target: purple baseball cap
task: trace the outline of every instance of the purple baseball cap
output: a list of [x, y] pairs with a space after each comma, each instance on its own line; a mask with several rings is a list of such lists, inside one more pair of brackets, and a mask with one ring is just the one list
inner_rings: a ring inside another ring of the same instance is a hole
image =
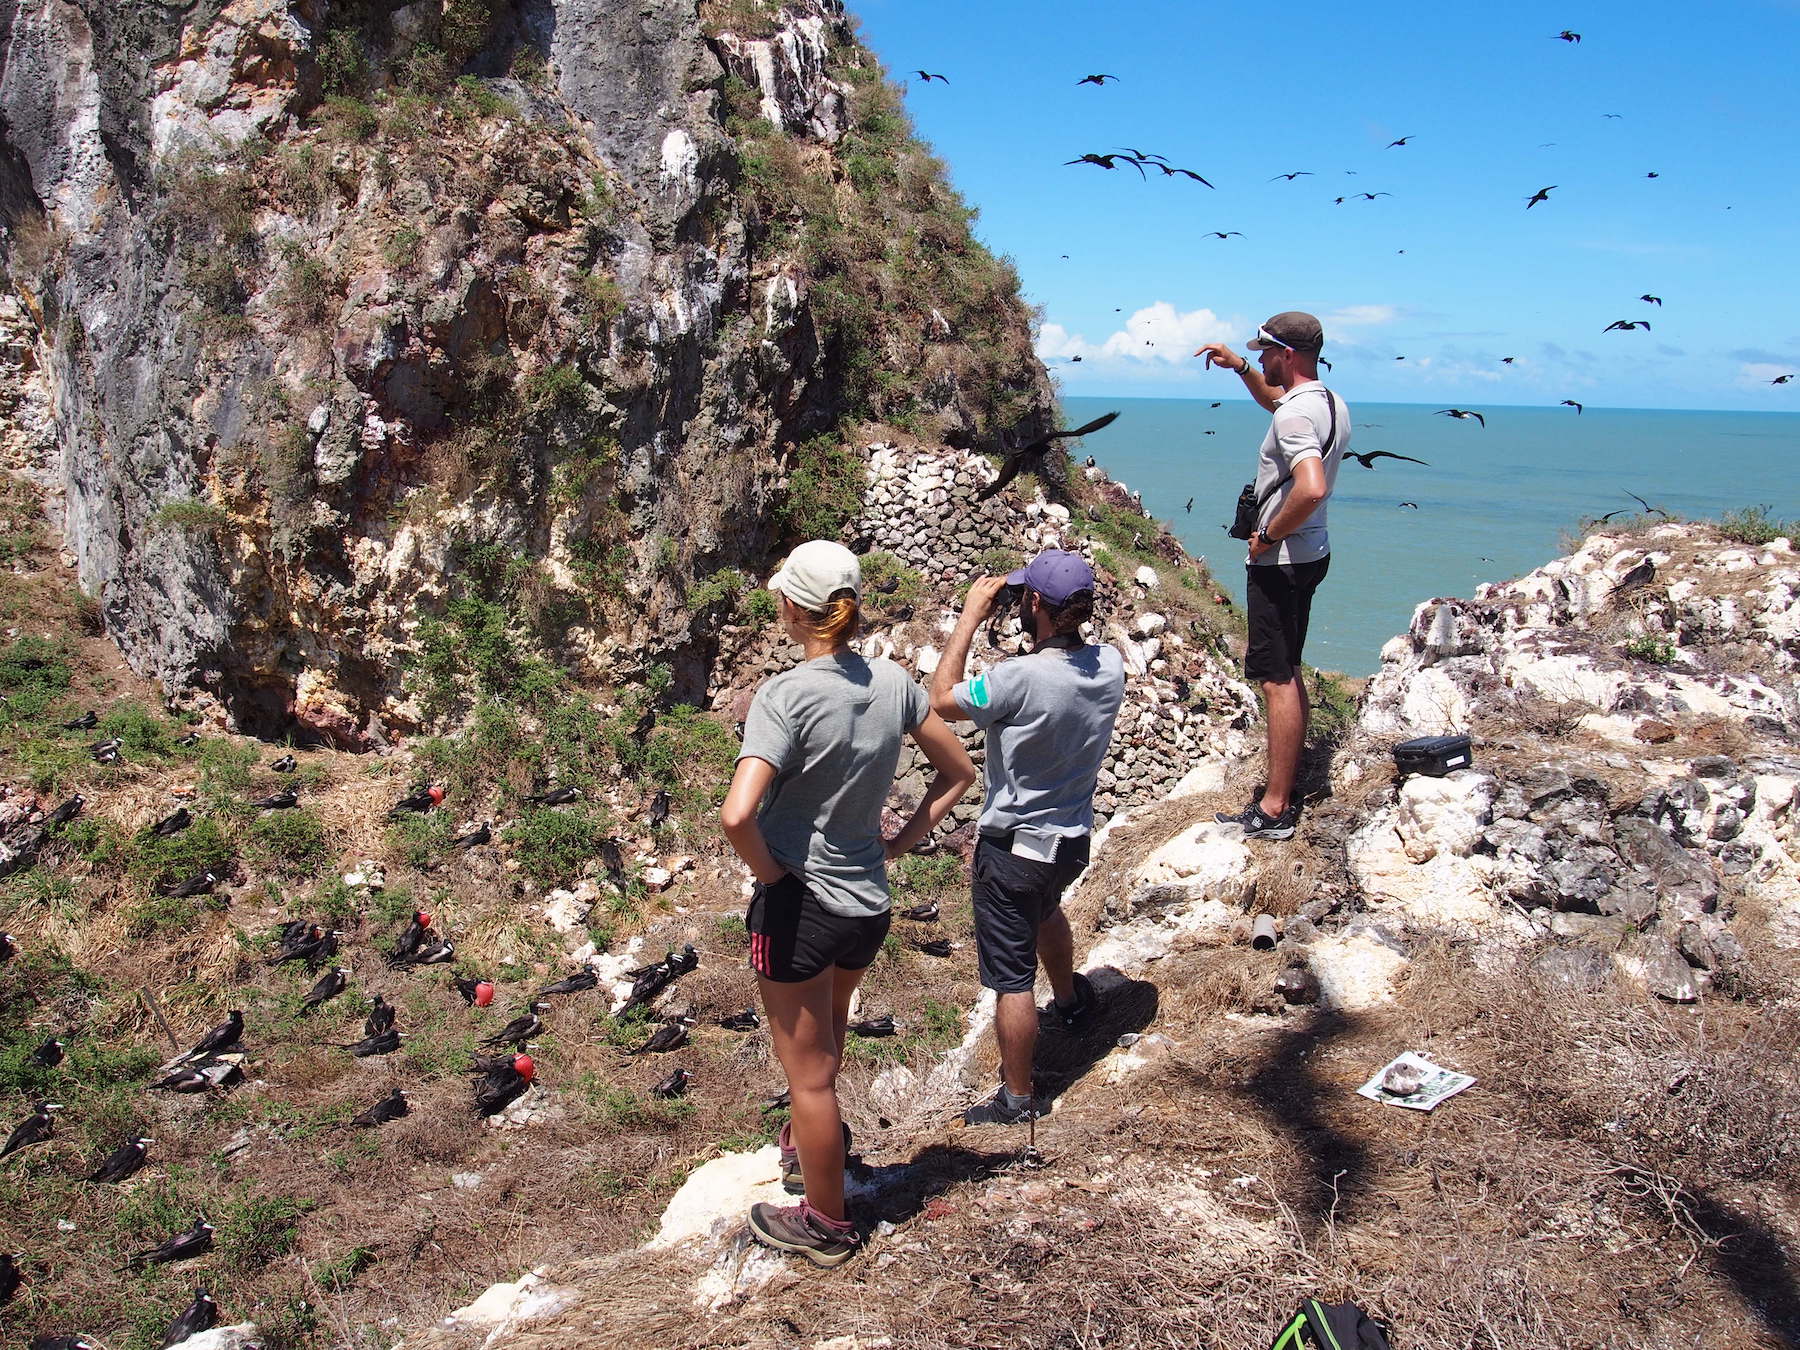
[[1096, 587], [1095, 575], [1087, 561], [1078, 554], [1051, 548], [1040, 553], [1023, 568], [1007, 575], [1008, 584], [1025, 586], [1038, 593], [1052, 606], [1060, 606], [1080, 591], [1093, 591]]

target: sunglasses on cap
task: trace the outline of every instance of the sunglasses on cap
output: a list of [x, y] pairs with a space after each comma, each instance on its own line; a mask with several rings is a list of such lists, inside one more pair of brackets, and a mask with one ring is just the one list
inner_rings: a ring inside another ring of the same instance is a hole
[[1296, 350], [1293, 346], [1269, 333], [1265, 328], [1259, 326], [1256, 332], [1255, 339], [1249, 344], [1253, 349], [1262, 350], [1268, 346], [1272, 346], [1291, 351]]

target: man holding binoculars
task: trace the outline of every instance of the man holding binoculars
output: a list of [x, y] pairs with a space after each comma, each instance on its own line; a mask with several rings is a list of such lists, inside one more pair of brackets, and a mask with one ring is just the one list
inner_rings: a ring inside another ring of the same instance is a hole
[[[964, 1114], [970, 1124], [1014, 1124], [1040, 1116], [1049, 1106], [1034, 1094], [1031, 1072], [1039, 1021], [1033, 990], [1040, 959], [1055, 996], [1053, 1011], [1067, 1029], [1076, 1026], [1095, 1006], [1088, 978], [1073, 970], [1073, 937], [1060, 905], [1063, 894], [1088, 863], [1096, 778], [1107, 754], [1124, 690], [1123, 658], [1113, 646], [1088, 643], [1079, 630], [1093, 615], [1096, 577], [1081, 555], [1049, 549], [1009, 576], [976, 579], [932, 679], [931, 706], [945, 721], [971, 721], [985, 731], [986, 792], [973, 868], [973, 903], [981, 983], [997, 994], [996, 1022], [1004, 1080], [994, 1097]], [[1034, 643], [1030, 653], [1000, 662], [971, 679], [961, 680], [974, 635], [1009, 591], [1019, 596], [1021, 624]]]

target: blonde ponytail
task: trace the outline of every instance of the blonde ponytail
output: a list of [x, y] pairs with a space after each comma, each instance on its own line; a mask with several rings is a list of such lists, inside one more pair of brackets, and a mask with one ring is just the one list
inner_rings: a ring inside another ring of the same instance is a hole
[[843, 590], [834, 595], [821, 610], [803, 610], [807, 623], [816, 638], [834, 645], [847, 642], [856, 635], [860, 625], [860, 606], [853, 592]]

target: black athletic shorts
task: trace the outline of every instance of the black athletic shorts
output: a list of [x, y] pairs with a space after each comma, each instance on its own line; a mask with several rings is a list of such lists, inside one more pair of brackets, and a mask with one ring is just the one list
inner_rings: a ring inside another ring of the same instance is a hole
[[790, 872], [771, 887], [757, 883], [745, 920], [751, 939], [750, 964], [760, 975], [780, 983], [801, 983], [834, 966], [848, 970], [862, 970], [871, 964], [879, 952], [892, 922], [889, 912], [871, 916], [844, 916], [825, 909], [799, 877]]
[[1301, 665], [1313, 594], [1326, 575], [1330, 560], [1329, 555], [1310, 563], [1247, 566], [1247, 608], [1248, 642], [1244, 665], [1246, 679], [1259, 682], [1283, 682], [1291, 678]]
[[1000, 993], [1031, 993], [1037, 972], [1037, 935], [1039, 926], [1059, 908], [1064, 891], [1089, 863], [1090, 837], [1085, 835], [1062, 838], [1054, 861], [1043, 861], [1011, 853], [1011, 835], [983, 836], [979, 839], [973, 862], [972, 895], [981, 985]]

